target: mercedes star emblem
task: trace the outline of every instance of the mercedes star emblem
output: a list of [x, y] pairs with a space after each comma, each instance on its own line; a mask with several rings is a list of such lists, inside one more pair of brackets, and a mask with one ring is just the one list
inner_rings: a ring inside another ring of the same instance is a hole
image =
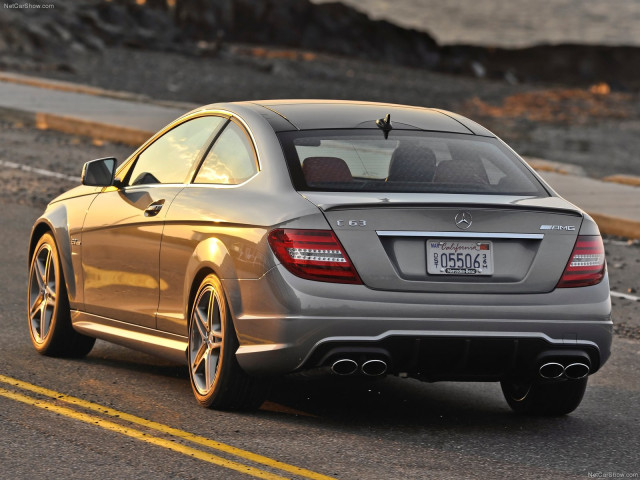
[[463, 211], [458, 213], [455, 217], [455, 223], [457, 227], [463, 230], [467, 229], [471, 226], [472, 222], [472, 215], [467, 211]]

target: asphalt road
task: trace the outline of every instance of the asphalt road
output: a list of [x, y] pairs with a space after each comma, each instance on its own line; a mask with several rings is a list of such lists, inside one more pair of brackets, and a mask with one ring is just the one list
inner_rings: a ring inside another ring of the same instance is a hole
[[[228, 479], [275, 474], [291, 478], [315, 478], [312, 472], [344, 479], [503, 478], [588, 478], [589, 472], [640, 473], [640, 342], [616, 336], [613, 357], [603, 370], [593, 377], [581, 407], [571, 416], [550, 419], [519, 417], [510, 412], [496, 384], [464, 383], [428, 384], [391, 377], [377, 382], [332, 378], [293, 378], [277, 381], [270, 399], [257, 413], [229, 413], [204, 410], [192, 398], [186, 368], [99, 341], [86, 360], [53, 359], [37, 355], [30, 345], [25, 317], [26, 245], [29, 229], [39, 210], [29, 206], [4, 203], [0, 209], [0, 278], [3, 286], [0, 302], [0, 478], [221, 478]], [[310, 470], [301, 477], [293, 476], [291, 465]], [[105, 407], [88, 411], [85, 401], [94, 402]], [[235, 453], [213, 441], [244, 450]], [[199, 436], [199, 444], [184, 438], [190, 434]], [[256, 463], [252, 453], [267, 457]]]

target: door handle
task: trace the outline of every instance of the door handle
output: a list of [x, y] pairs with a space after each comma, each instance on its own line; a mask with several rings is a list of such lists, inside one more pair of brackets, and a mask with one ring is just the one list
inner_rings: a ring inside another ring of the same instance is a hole
[[153, 216], [157, 215], [160, 212], [163, 207], [165, 200], [163, 199], [161, 200], [150, 203], [146, 209], [145, 208], [144, 214], [146, 217]]

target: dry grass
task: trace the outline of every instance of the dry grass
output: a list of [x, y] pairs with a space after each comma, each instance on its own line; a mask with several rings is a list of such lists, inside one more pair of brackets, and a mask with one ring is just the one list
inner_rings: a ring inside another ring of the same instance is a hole
[[563, 124], [567, 123], [576, 124], [584, 124], [593, 119], [627, 119], [631, 114], [629, 106], [633, 96], [625, 93], [611, 92], [607, 84], [599, 84], [586, 89], [549, 89], [520, 93], [509, 96], [504, 99], [501, 105], [491, 105], [476, 97], [466, 102], [463, 107], [466, 113], [473, 117], [514, 118], [523, 118], [536, 122]]

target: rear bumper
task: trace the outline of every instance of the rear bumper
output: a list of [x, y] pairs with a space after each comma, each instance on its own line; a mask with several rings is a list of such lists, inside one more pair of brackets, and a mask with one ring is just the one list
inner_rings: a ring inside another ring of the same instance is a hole
[[[336, 349], [389, 352], [392, 372], [401, 373], [410, 368], [416, 369], [410, 375], [441, 379], [496, 379], [533, 361], [540, 352], [548, 349], [586, 352], [591, 360], [591, 374], [601, 367], [609, 357], [612, 337], [611, 306], [607, 279], [595, 286], [560, 290], [542, 294], [443, 294], [378, 291], [359, 285], [345, 285], [308, 281], [294, 276], [278, 265], [259, 280], [226, 280], [227, 292], [239, 292], [229, 297], [240, 346], [236, 354], [240, 365], [249, 373], [259, 375], [281, 374], [327, 365]], [[431, 369], [427, 376], [425, 367], [445, 358], [458, 364], [454, 372], [446, 373], [440, 368]], [[490, 357], [494, 360], [483, 369], [473, 369]]]

